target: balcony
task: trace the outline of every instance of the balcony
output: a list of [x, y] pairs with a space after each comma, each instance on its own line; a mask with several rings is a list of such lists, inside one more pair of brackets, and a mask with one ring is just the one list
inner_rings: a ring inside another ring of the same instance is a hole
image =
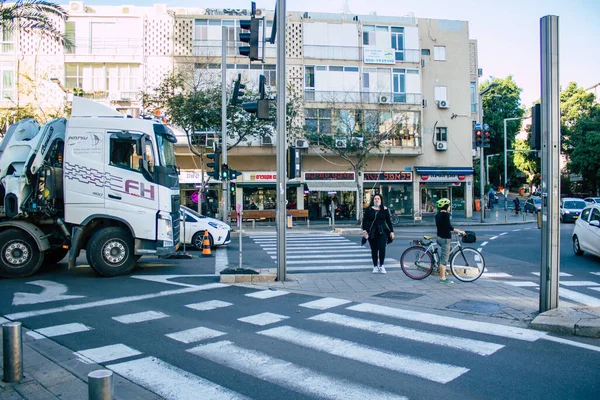
[[304, 58], [315, 59], [342, 60], [353, 60], [357, 61], [360, 60], [360, 48], [351, 46], [339, 46], [317, 45], [304, 45], [304, 50], [303, 52]]
[[142, 63], [143, 54], [143, 39], [127, 39], [129, 38], [104, 40], [105, 39], [75, 38], [75, 48], [65, 52], [66, 62], [94, 62], [106, 61]]
[[[392, 155], [411, 156], [418, 156], [423, 154], [422, 143], [422, 139], [419, 134], [403, 136], [390, 134], [379, 143], [379, 149], [373, 149], [372, 152], [385, 152]], [[342, 136], [335, 136], [336, 140], [340, 140], [344, 144], [336, 148], [346, 149], [350, 152], [356, 152], [362, 146], [363, 141], [357, 141], [357, 138], [345, 138]], [[307, 134], [311, 145], [317, 148], [324, 145], [321, 140], [332, 142], [330, 140]], [[315, 151], [312, 148], [309, 152]], [[361, 145], [357, 145], [359, 142]]]
[[[200, 57], [221, 57], [222, 53], [222, 40], [195, 40], [193, 46], [193, 55]], [[227, 57], [241, 57], [239, 53], [239, 46], [245, 46], [248, 44], [238, 41], [227, 41], [226, 45]], [[265, 51], [265, 58], [276, 58], [277, 54], [277, 49], [275, 45], [267, 45]], [[259, 50], [259, 56], [262, 56], [260, 48]]]
[[403, 93], [381, 92], [332, 91], [318, 91], [309, 89], [305, 89], [304, 101], [309, 102], [334, 103], [357, 103], [380, 104], [396, 104], [421, 105], [421, 93]]
[[303, 45], [303, 55], [305, 59], [341, 60], [356, 61], [362, 61], [366, 64], [381, 65], [395, 65], [399, 63], [420, 63], [420, 49], [407, 49], [401, 50], [372, 48], [368, 46], [363, 47], [351, 46], [312, 45], [311, 45]]

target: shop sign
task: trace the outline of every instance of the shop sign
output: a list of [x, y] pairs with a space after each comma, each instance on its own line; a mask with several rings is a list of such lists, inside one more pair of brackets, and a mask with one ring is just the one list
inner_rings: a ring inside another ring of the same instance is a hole
[[[191, 169], [187, 170], [185, 169], [181, 169], [179, 177], [179, 184], [189, 184], [202, 183], [202, 173], [200, 169]], [[205, 175], [204, 183], [208, 181], [208, 177], [209, 176]]]
[[354, 172], [304, 172], [304, 181], [332, 181], [334, 180], [339, 181], [354, 181], [355, 177]]
[[367, 182], [412, 182], [413, 178], [412, 172], [365, 172], [364, 175], [364, 181]]
[[363, 48], [363, 52], [364, 58], [364, 63], [369, 64], [396, 64], [395, 55], [395, 51], [391, 49]]
[[420, 182], [428, 183], [431, 182], [435, 183], [439, 182], [443, 182], [458, 183], [465, 182], [467, 177], [466, 175], [445, 175], [441, 174], [439, 175], [420, 175]]
[[276, 182], [277, 176], [275, 172], [243, 172], [243, 182]]

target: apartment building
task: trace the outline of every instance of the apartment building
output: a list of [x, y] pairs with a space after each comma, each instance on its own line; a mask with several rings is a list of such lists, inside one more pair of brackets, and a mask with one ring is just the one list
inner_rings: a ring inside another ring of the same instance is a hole
[[[456, 212], [472, 215], [473, 165], [472, 124], [477, 115], [477, 42], [470, 39], [467, 22], [389, 16], [288, 12], [286, 46], [287, 83], [302, 99], [298, 125], [304, 127], [304, 133], [291, 135], [287, 144], [301, 149], [302, 177], [288, 181], [287, 196], [290, 208], [307, 209], [312, 219], [326, 217], [325, 205], [332, 202], [353, 211], [369, 201], [374, 193], [382, 193], [396, 214], [412, 217], [434, 212], [435, 201], [442, 197], [453, 198]], [[222, 33], [226, 26], [227, 78], [230, 83], [240, 73], [247, 82], [258, 82], [258, 75], [265, 74], [268, 86], [276, 87], [276, 45], [266, 45], [264, 64], [238, 56], [239, 19], [248, 19], [249, 10], [192, 8], [171, 8], [158, 4], [150, 7], [104, 6], [75, 1], [66, 5], [71, 17], [62, 29], [75, 41], [76, 49], [67, 52], [47, 39], [31, 37], [23, 33], [3, 35], [0, 58], [3, 79], [1, 107], [12, 106], [24, 71], [34, 76], [46, 102], [56, 106], [74, 94], [105, 102], [130, 115], [137, 117], [142, 110], [141, 94], [153, 89], [175, 68], [197, 75], [210, 72], [220, 77]], [[275, 209], [276, 182], [275, 137], [254, 138], [229, 150], [229, 167], [243, 172], [236, 185], [230, 204], [242, 204], [245, 209], [266, 210]], [[373, 152], [363, 170], [355, 171], [347, 161], [321, 148], [310, 134], [331, 135], [341, 149], [357, 138], [353, 134], [359, 127], [387, 135], [381, 149]], [[198, 190], [203, 181], [201, 160], [191, 152], [183, 135], [177, 149], [178, 164], [181, 168], [182, 202], [192, 206], [198, 201]], [[220, 182], [209, 182], [205, 194], [209, 212], [220, 211]], [[258, 15], [266, 17], [268, 34], [273, 16], [273, 11], [258, 9]], [[201, 142], [211, 147], [214, 133], [209, 132]], [[31, 94], [23, 95], [19, 102], [33, 101]]]

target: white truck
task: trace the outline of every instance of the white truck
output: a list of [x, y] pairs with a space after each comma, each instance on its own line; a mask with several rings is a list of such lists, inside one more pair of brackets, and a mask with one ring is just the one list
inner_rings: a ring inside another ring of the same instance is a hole
[[33, 119], [24, 119], [10, 126], [0, 144], [0, 277], [11, 278], [33, 275], [42, 265], [56, 264], [68, 254], [68, 268], [73, 268], [81, 250], [85, 248], [88, 264], [100, 276], [114, 276], [129, 273], [142, 255], [166, 255], [174, 253], [180, 237], [179, 228], [180, 191], [174, 149], [175, 136], [169, 128], [158, 120], [128, 118], [107, 106], [79, 97], [73, 97], [72, 117], [55, 119], [41, 126]]

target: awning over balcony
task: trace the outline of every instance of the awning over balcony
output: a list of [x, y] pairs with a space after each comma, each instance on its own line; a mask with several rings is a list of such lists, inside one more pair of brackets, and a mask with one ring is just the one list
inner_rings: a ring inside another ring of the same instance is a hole
[[473, 175], [473, 168], [469, 167], [414, 167], [418, 175]]
[[357, 191], [357, 188], [355, 182], [347, 181], [310, 181], [305, 183], [309, 191]]

